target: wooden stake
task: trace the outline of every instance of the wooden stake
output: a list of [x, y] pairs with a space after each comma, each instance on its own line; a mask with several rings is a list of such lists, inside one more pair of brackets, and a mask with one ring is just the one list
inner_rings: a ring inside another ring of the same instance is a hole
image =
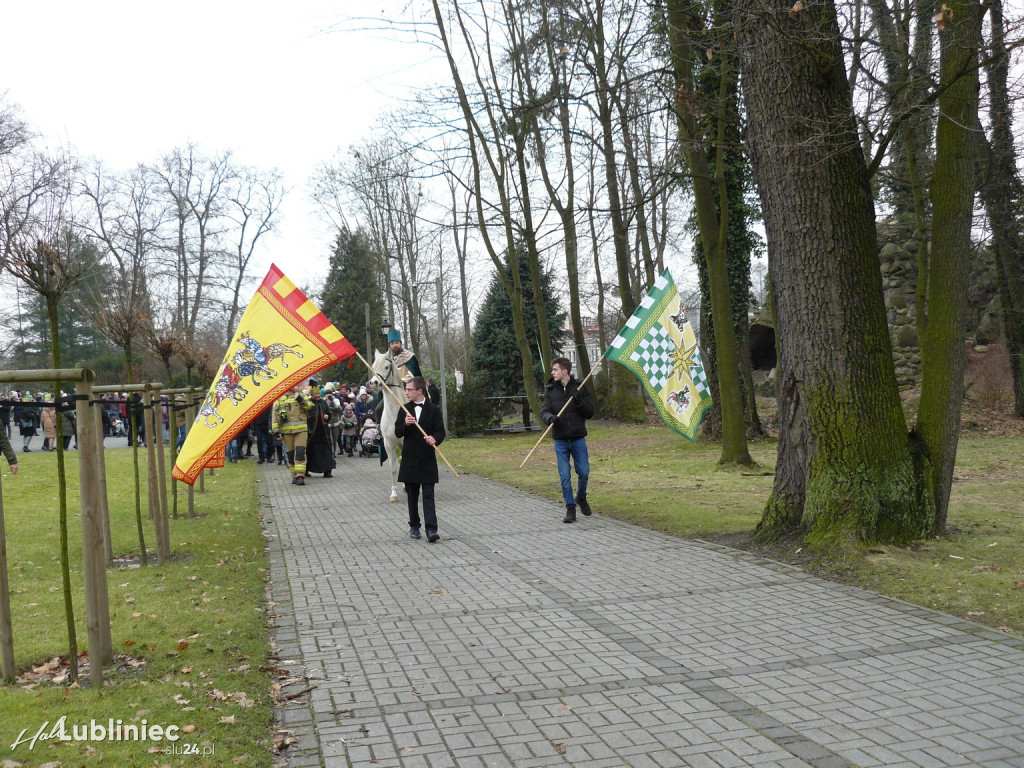
[[98, 690], [103, 683], [103, 665], [112, 663], [113, 659], [102, 523], [99, 505], [99, 470], [97, 466], [95, 419], [91, 418], [90, 401], [93, 396], [91, 382], [87, 379], [76, 386], [76, 412], [78, 425], [80, 498], [87, 629], [90, 657], [90, 682]]
[[[105, 457], [103, 427], [103, 402], [94, 399], [92, 412], [94, 428], [96, 436], [96, 464], [98, 475], [98, 499], [104, 542], [104, 553], [107, 566], [111, 566], [113, 562], [112, 542], [109, 515], [109, 506], [107, 482], [105, 467]], [[84, 450], [81, 444], [78, 450]]]

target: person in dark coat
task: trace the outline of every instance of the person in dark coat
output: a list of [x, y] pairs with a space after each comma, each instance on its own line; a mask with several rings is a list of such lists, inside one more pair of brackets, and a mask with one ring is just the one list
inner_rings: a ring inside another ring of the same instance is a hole
[[12, 475], [18, 474], [18, 458], [9, 438], [5, 430], [0, 430], [0, 450], [8, 462]]
[[437, 406], [441, 406], [441, 393], [433, 379], [426, 379], [427, 387], [426, 392], [431, 403]]
[[307, 414], [306, 472], [307, 476], [311, 473], [322, 473], [325, 478], [332, 478], [332, 471], [336, 466], [329, 424], [331, 416], [330, 412], [320, 393], [319, 384], [311, 379], [310, 384], [311, 408]]
[[13, 402], [10, 398], [12, 393], [8, 393], [3, 401], [0, 401], [0, 426], [7, 437], [10, 438], [12, 434], [11, 421]]
[[77, 450], [77, 412], [73, 396], [62, 393], [58, 410], [62, 421], [62, 431], [63, 447], [65, 451], [69, 449], [73, 437], [75, 442], [74, 446]]
[[273, 405], [271, 404], [255, 417], [251, 425], [256, 439], [259, 458], [257, 463], [262, 464], [270, 460], [273, 450], [273, 440], [271, 434], [272, 411]]
[[40, 423], [40, 416], [39, 411], [35, 406], [23, 404], [32, 402], [32, 394], [24, 394], [20, 404], [13, 408], [12, 415], [23, 439], [23, 452], [31, 452], [30, 444], [32, 439], [37, 433]]
[[438, 481], [438, 470], [435, 447], [445, 439], [442, 411], [425, 397], [426, 384], [422, 377], [416, 376], [406, 382], [405, 391], [408, 401], [397, 416], [395, 424], [396, 438], [404, 439], [398, 480], [404, 483], [408, 502], [410, 534], [411, 539], [420, 539], [420, 518], [418, 510], [418, 501], [422, 488], [423, 502], [423, 521], [425, 525], [427, 540], [432, 543], [439, 539], [434, 493], [434, 487]]
[[[136, 438], [132, 433], [132, 427], [134, 426], [136, 432], [138, 445], [144, 448], [146, 439], [145, 428], [145, 407], [141, 396], [137, 391], [131, 394], [126, 406], [128, 435], [128, 446], [131, 447]], [[131, 423], [134, 418], [134, 425]]]
[[[552, 360], [552, 378], [547, 385], [540, 416], [544, 424], [553, 425], [553, 433], [559, 476], [566, 508], [565, 523], [575, 523], [577, 506], [585, 517], [591, 515], [591, 508], [587, 499], [587, 490], [589, 475], [589, 457], [585, 438], [587, 434], [586, 421], [594, 416], [595, 408], [589, 390], [580, 384], [571, 374], [571, 363], [565, 356]], [[577, 491], [574, 498], [571, 479], [570, 458], [575, 468], [578, 479]]]

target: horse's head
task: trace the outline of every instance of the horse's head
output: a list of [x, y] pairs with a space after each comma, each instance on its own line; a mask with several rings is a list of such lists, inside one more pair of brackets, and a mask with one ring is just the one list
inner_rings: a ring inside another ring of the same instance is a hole
[[372, 368], [378, 379], [388, 386], [399, 386], [395, 374], [395, 368], [393, 360], [387, 354], [375, 350]]

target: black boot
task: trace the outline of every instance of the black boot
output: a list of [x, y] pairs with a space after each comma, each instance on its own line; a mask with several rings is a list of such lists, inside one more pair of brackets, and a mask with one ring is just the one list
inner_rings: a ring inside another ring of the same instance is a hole
[[579, 498], [576, 500], [582, 514], [585, 516], [589, 516], [592, 514], [592, 510], [586, 498]]
[[566, 514], [563, 520], [564, 523], [574, 523], [576, 520], [576, 509], [577, 509], [575, 505], [566, 505]]

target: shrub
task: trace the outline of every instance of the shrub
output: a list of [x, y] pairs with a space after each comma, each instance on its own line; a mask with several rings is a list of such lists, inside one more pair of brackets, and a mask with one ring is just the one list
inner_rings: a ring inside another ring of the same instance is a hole
[[599, 415], [604, 418], [616, 419], [629, 423], [643, 423], [646, 419], [645, 401], [640, 392], [639, 385], [633, 379], [613, 374], [613, 376], [599, 376], [592, 380]]
[[485, 399], [487, 395], [485, 384], [481, 377], [475, 374], [468, 374], [465, 379], [462, 389], [456, 392], [451, 378], [449, 379], [448, 400], [448, 420], [449, 430], [452, 435], [458, 437], [481, 431], [490, 425], [497, 417], [494, 402]]
[[976, 401], [979, 406], [987, 410], [998, 411], [1005, 411], [1011, 407], [1013, 402], [1013, 384], [1008, 355], [1002, 344], [994, 344], [986, 347], [968, 348], [965, 376], [966, 393]]

